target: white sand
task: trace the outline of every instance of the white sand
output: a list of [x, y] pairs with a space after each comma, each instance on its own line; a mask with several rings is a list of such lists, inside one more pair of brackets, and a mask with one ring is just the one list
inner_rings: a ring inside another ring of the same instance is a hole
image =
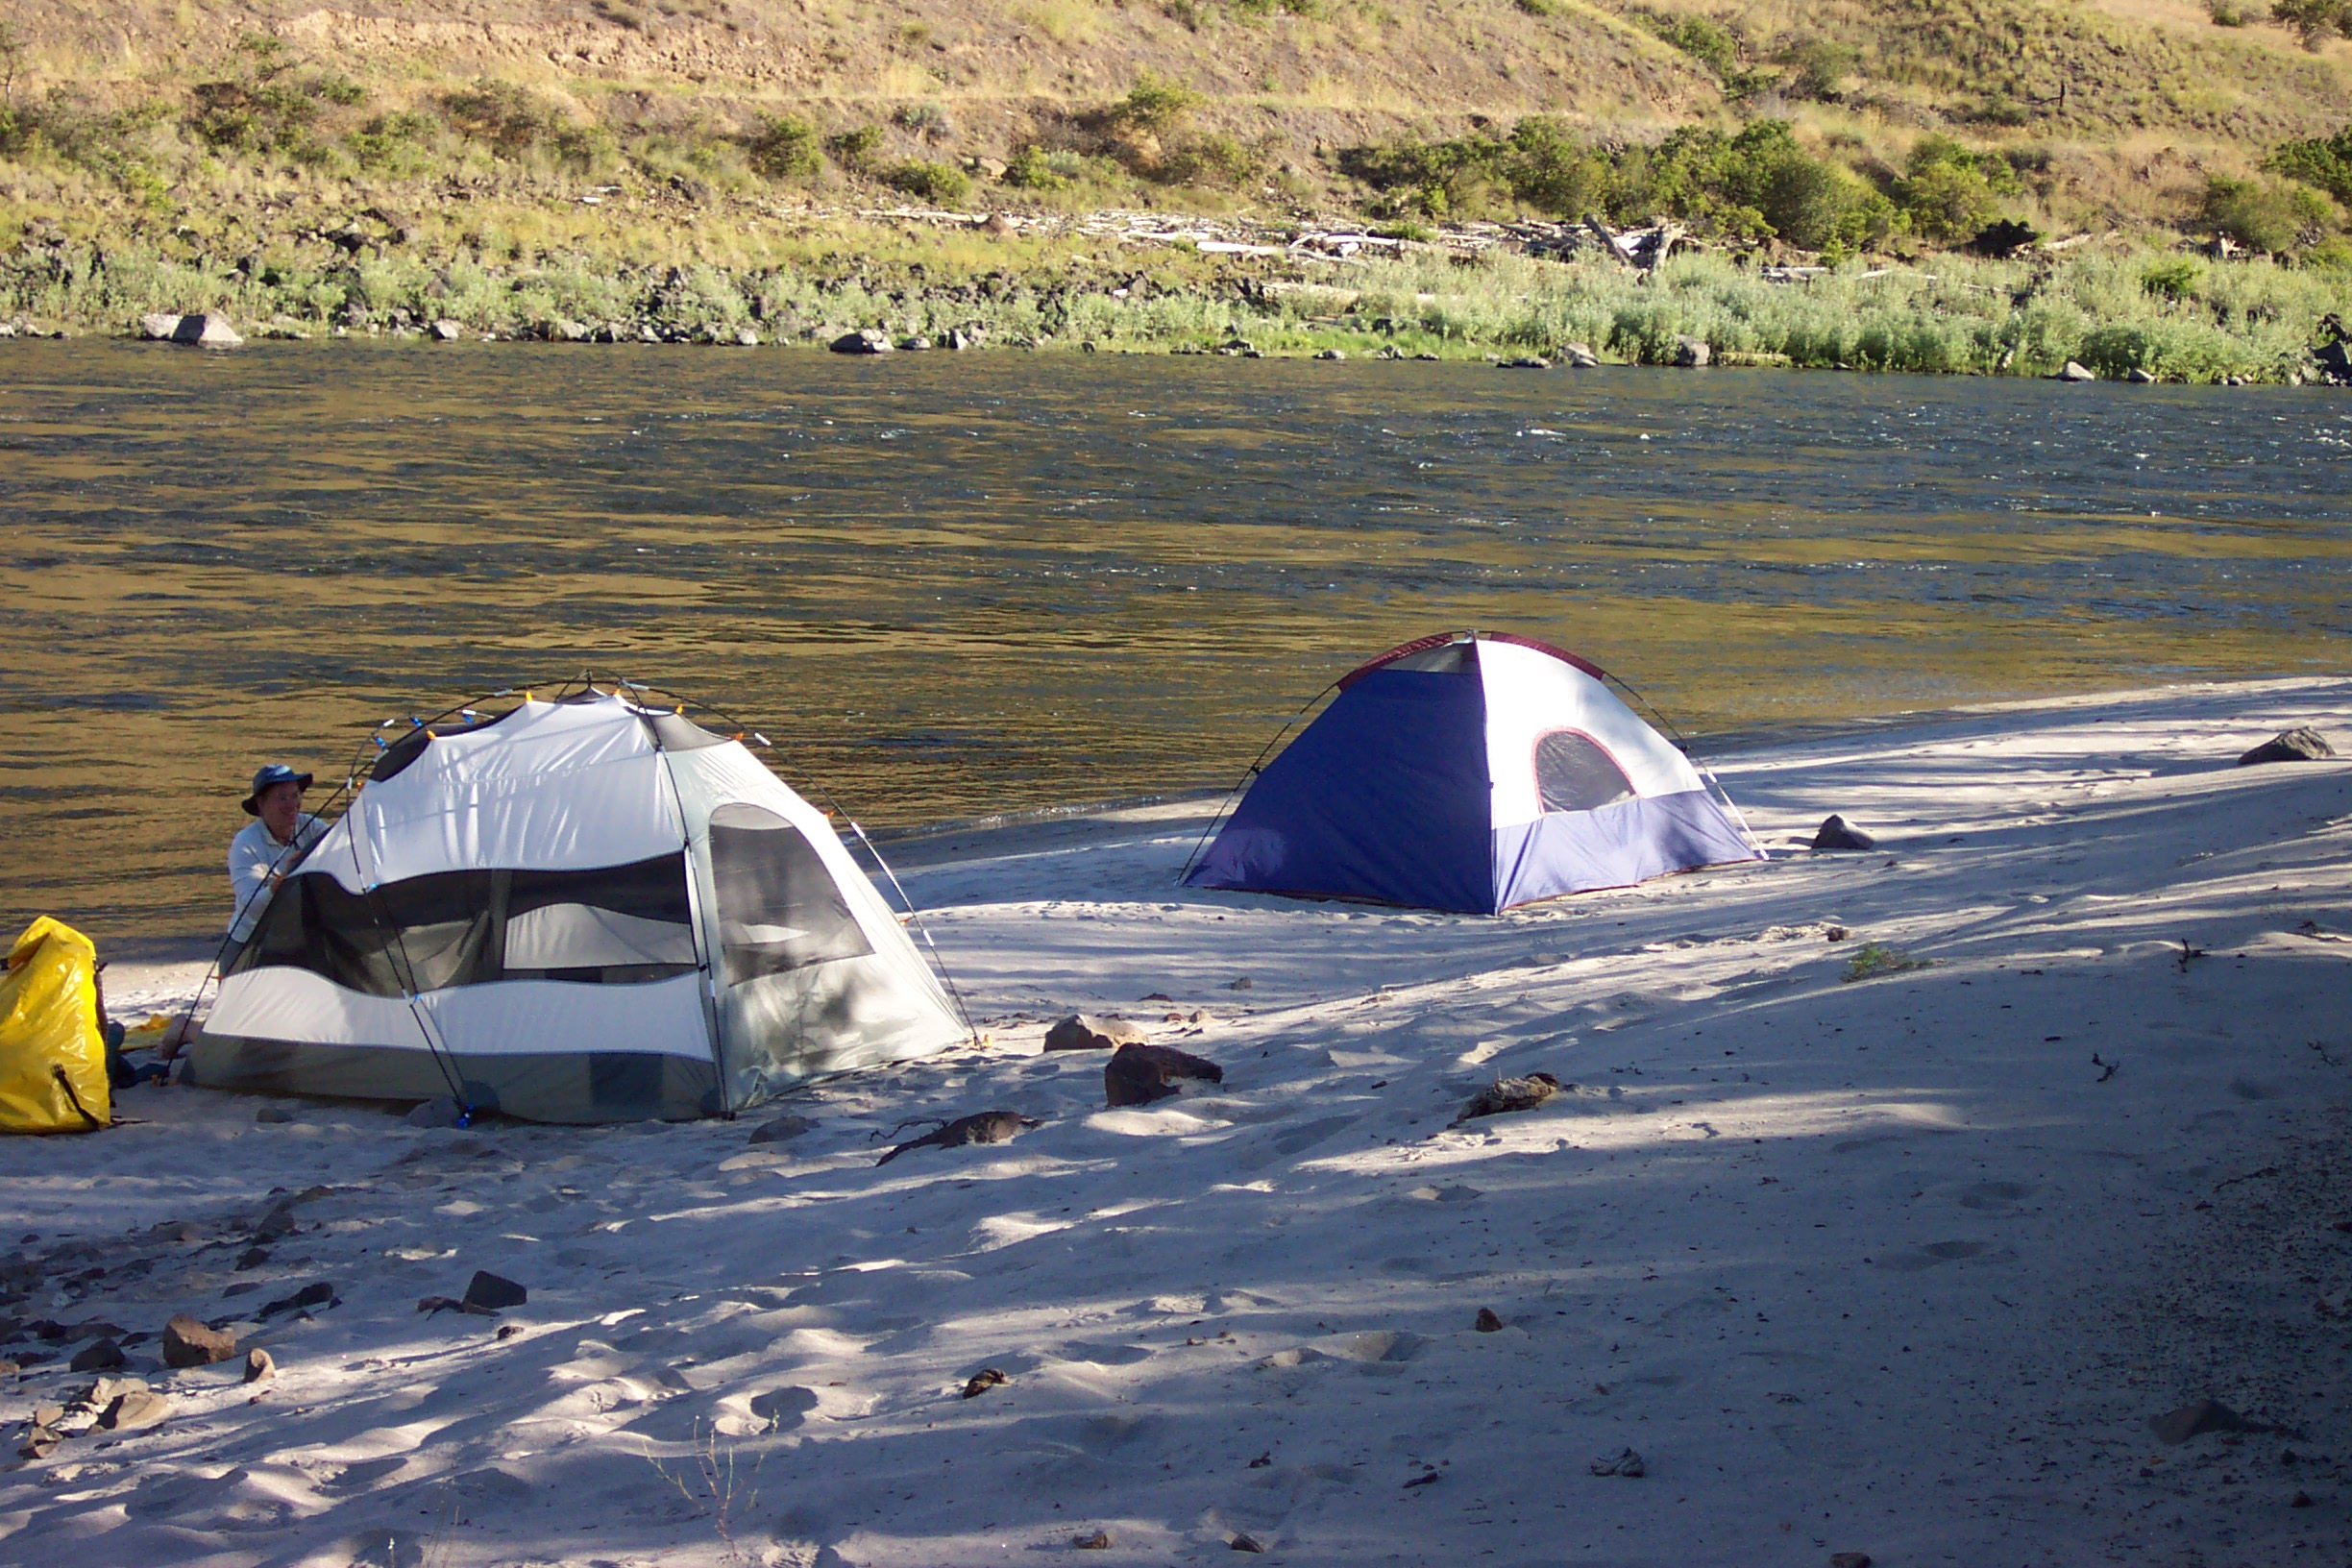
[[[1841, 732], [1732, 756], [1719, 771], [1769, 843], [1785, 845], [1833, 809], [1882, 837], [1883, 853], [1792, 857], [1477, 919], [1174, 891], [1197, 807], [914, 845], [908, 877], [993, 1045], [796, 1096], [820, 1127], [786, 1146], [747, 1149], [747, 1125], [419, 1132], [375, 1110], [142, 1089], [107, 1136], [0, 1142], [0, 1244], [37, 1257], [83, 1237], [109, 1273], [76, 1286], [61, 1262], [16, 1313], [156, 1331], [175, 1310], [217, 1319], [326, 1278], [340, 1305], [246, 1331], [282, 1368], [256, 1398], [229, 1364], [176, 1374], [133, 1361], [177, 1401], [171, 1420], [113, 1441], [94, 1433], [0, 1477], [0, 1563], [93, 1565], [755, 1563], [949, 1564], [1056, 1559], [1098, 1528], [1113, 1544], [1076, 1562], [1224, 1561], [1242, 1531], [1278, 1562], [1818, 1564], [1850, 1550], [1885, 1564], [2342, 1562], [2352, 1545], [2352, 1383], [2341, 1351], [2352, 1303], [2352, 1182], [2342, 1141], [2352, 1090], [2352, 761], [2234, 770], [2236, 753], [2293, 723], [2352, 742], [2352, 679], [2187, 688]], [[1222, 1092], [1105, 1112], [1098, 1055], [1036, 1055], [1044, 1022], [1069, 1009], [1121, 1013], [1226, 1066]], [[1045, 1119], [1016, 1143], [871, 1160], [894, 1123], [1007, 1106]], [[1541, 1111], [1446, 1128], [1480, 1084], [1540, 1067], [1582, 1087]], [[2167, 1449], [2147, 1418], [2204, 1393], [2299, 1434], [2211, 1434]], [[525, 1283], [531, 1300], [499, 1319], [415, 1311], [483, 1266]], [[273, 1193], [327, 1185], [258, 1269], [233, 1267]], [[38, 1368], [0, 1399], [10, 1422], [89, 1379]], [[723, 1526], [693, 1455], [712, 1427], [737, 1491]], [[1894, 943], [1933, 967], [1844, 982], [1863, 942]], [[1630, 1445], [1648, 1476], [1594, 1478], [1589, 1462]], [[1012, 1381], [968, 1401], [960, 1388], [983, 1365]], [[118, 975], [117, 1007], [170, 977]]]

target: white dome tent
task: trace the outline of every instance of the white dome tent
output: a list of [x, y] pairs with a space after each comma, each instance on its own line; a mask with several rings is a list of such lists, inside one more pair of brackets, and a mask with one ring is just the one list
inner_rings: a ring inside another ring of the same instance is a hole
[[247, 942], [223, 966], [219, 998], [192, 1050], [186, 1080], [209, 1087], [392, 1100], [453, 1096], [466, 1108], [560, 1123], [733, 1115], [810, 1077], [937, 1053], [970, 1038], [959, 1009], [825, 819], [735, 740], [649, 702], [647, 688], [608, 682], [448, 728], [421, 723], [380, 753], [342, 816], [283, 881]]

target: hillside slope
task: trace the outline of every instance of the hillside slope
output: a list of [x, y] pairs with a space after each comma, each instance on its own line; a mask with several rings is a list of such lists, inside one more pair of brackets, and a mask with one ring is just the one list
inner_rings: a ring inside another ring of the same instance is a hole
[[[2102, 150], [2127, 160], [2249, 166], [2277, 140], [2329, 135], [2352, 119], [2352, 43], [2308, 51], [2275, 25], [2217, 28], [2193, 0], [1656, 0], [1632, 8], [1614, 0], [970, 0], [949, 9], [885, 0], [401, 0], [334, 9], [289, 0], [139, 0], [100, 9], [62, 0], [18, 0], [17, 102], [67, 86], [110, 106], [183, 99], [193, 85], [251, 72], [240, 39], [260, 34], [359, 84], [373, 109], [412, 107], [451, 85], [489, 78], [537, 89], [584, 121], [636, 134], [739, 134], [764, 114], [797, 110], [830, 131], [927, 105], [939, 118], [894, 143], [999, 159], [1153, 76], [1199, 94], [1198, 123], [1239, 137], [1319, 181], [1316, 149], [1543, 113], [1600, 138], [1653, 138], [1673, 125], [1763, 112], [1790, 116], [1848, 151], [1879, 156], [1929, 129], [2063, 151]], [[1659, 37], [1686, 18], [1703, 18], [1697, 53]], [[1829, 70], [1807, 83], [1803, 61]]]

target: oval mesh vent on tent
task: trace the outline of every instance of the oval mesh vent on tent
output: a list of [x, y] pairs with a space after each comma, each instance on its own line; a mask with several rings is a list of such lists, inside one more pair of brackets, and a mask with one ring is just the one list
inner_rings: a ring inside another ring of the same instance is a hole
[[1590, 811], [1635, 796], [1629, 778], [1607, 752], [1589, 737], [1576, 730], [1561, 729], [1544, 733], [1535, 742], [1533, 761], [1540, 805], [1545, 814]]

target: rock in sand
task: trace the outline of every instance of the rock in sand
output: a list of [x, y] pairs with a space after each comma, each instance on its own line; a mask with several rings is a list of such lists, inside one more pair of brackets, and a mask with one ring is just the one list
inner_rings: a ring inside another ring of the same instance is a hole
[[1118, 1018], [1097, 1017], [1080, 1014], [1067, 1017], [1056, 1022], [1044, 1036], [1043, 1049], [1050, 1052], [1093, 1049], [1111, 1050], [1127, 1043], [1146, 1043], [1149, 1038], [1140, 1027]]
[[1144, 1105], [1180, 1092], [1180, 1084], [1186, 1080], [1222, 1083], [1223, 1071], [1216, 1064], [1169, 1046], [1130, 1043], [1120, 1044], [1104, 1069], [1106, 1099], [1111, 1108]]
[[1871, 836], [1854, 828], [1840, 816], [1833, 813], [1824, 821], [1810, 845], [1815, 850], [1868, 850], [1875, 847], [1875, 842]]
[[1074, 1548], [1082, 1550], [1106, 1551], [1113, 1545], [1107, 1531], [1098, 1529], [1091, 1533], [1073, 1537], [1071, 1544]]
[[2331, 746], [2315, 728], [2298, 727], [2284, 731], [2242, 755], [2238, 760], [2238, 766], [2328, 759], [2336, 755]]
[[527, 1304], [528, 1297], [527, 1289], [516, 1282], [484, 1270], [478, 1270], [472, 1277], [461, 1303], [469, 1310], [480, 1309], [495, 1311]]
[[170, 1415], [171, 1404], [170, 1396], [141, 1387], [127, 1391], [116, 1396], [101, 1412], [96, 1423], [99, 1428], [111, 1431], [131, 1431], [157, 1424]]
[[247, 1354], [243, 1382], [250, 1384], [266, 1381], [274, 1377], [276, 1369], [274, 1359], [267, 1350], [256, 1347]]
[[236, 1346], [233, 1335], [215, 1330], [186, 1314], [176, 1314], [168, 1321], [162, 1333], [160, 1351], [165, 1365], [177, 1368], [202, 1366], [229, 1359], [235, 1354]]
[[789, 1141], [814, 1129], [817, 1123], [812, 1119], [795, 1115], [784, 1115], [764, 1122], [752, 1131], [747, 1140], [750, 1145], [757, 1145]]
[[1642, 1457], [1628, 1446], [1612, 1456], [1595, 1459], [1588, 1468], [1592, 1475], [1600, 1477], [1615, 1476], [1629, 1479], [1640, 1479], [1646, 1475], [1646, 1467]]
[[1873, 1560], [1868, 1554], [1855, 1552], [1841, 1552], [1832, 1554], [1829, 1560], [1830, 1568], [1872, 1568]]
[[2263, 1430], [2249, 1423], [2237, 1412], [2209, 1397], [2192, 1402], [2168, 1412], [2150, 1418], [2150, 1428], [2159, 1440], [2168, 1445], [2178, 1445], [2205, 1433]]
[[985, 1367], [968, 1378], [962, 1391], [962, 1397], [968, 1400], [977, 1397], [991, 1388], [1002, 1385], [1009, 1382], [1007, 1375], [997, 1368]]
[[126, 1359], [116, 1340], [111, 1337], [101, 1337], [75, 1354], [67, 1364], [73, 1372], [94, 1372], [119, 1369], [126, 1364]]
[[1504, 1078], [1481, 1090], [1464, 1107], [1455, 1119], [1455, 1126], [1473, 1118], [1531, 1110], [1543, 1104], [1560, 1092], [1561, 1085], [1551, 1073], [1538, 1071], [1522, 1077]]
[[465, 1125], [465, 1110], [453, 1097], [442, 1096], [417, 1104], [403, 1117], [408, 1125], [426, 1128], [456, 1128]]
[[1476, 1332], [1484, 1333], [1498, 1333], [1506, 1326], [1500, 1316], [1489, 1308], [1481, 1308], [1476, 1316], [1473, 1326]]

